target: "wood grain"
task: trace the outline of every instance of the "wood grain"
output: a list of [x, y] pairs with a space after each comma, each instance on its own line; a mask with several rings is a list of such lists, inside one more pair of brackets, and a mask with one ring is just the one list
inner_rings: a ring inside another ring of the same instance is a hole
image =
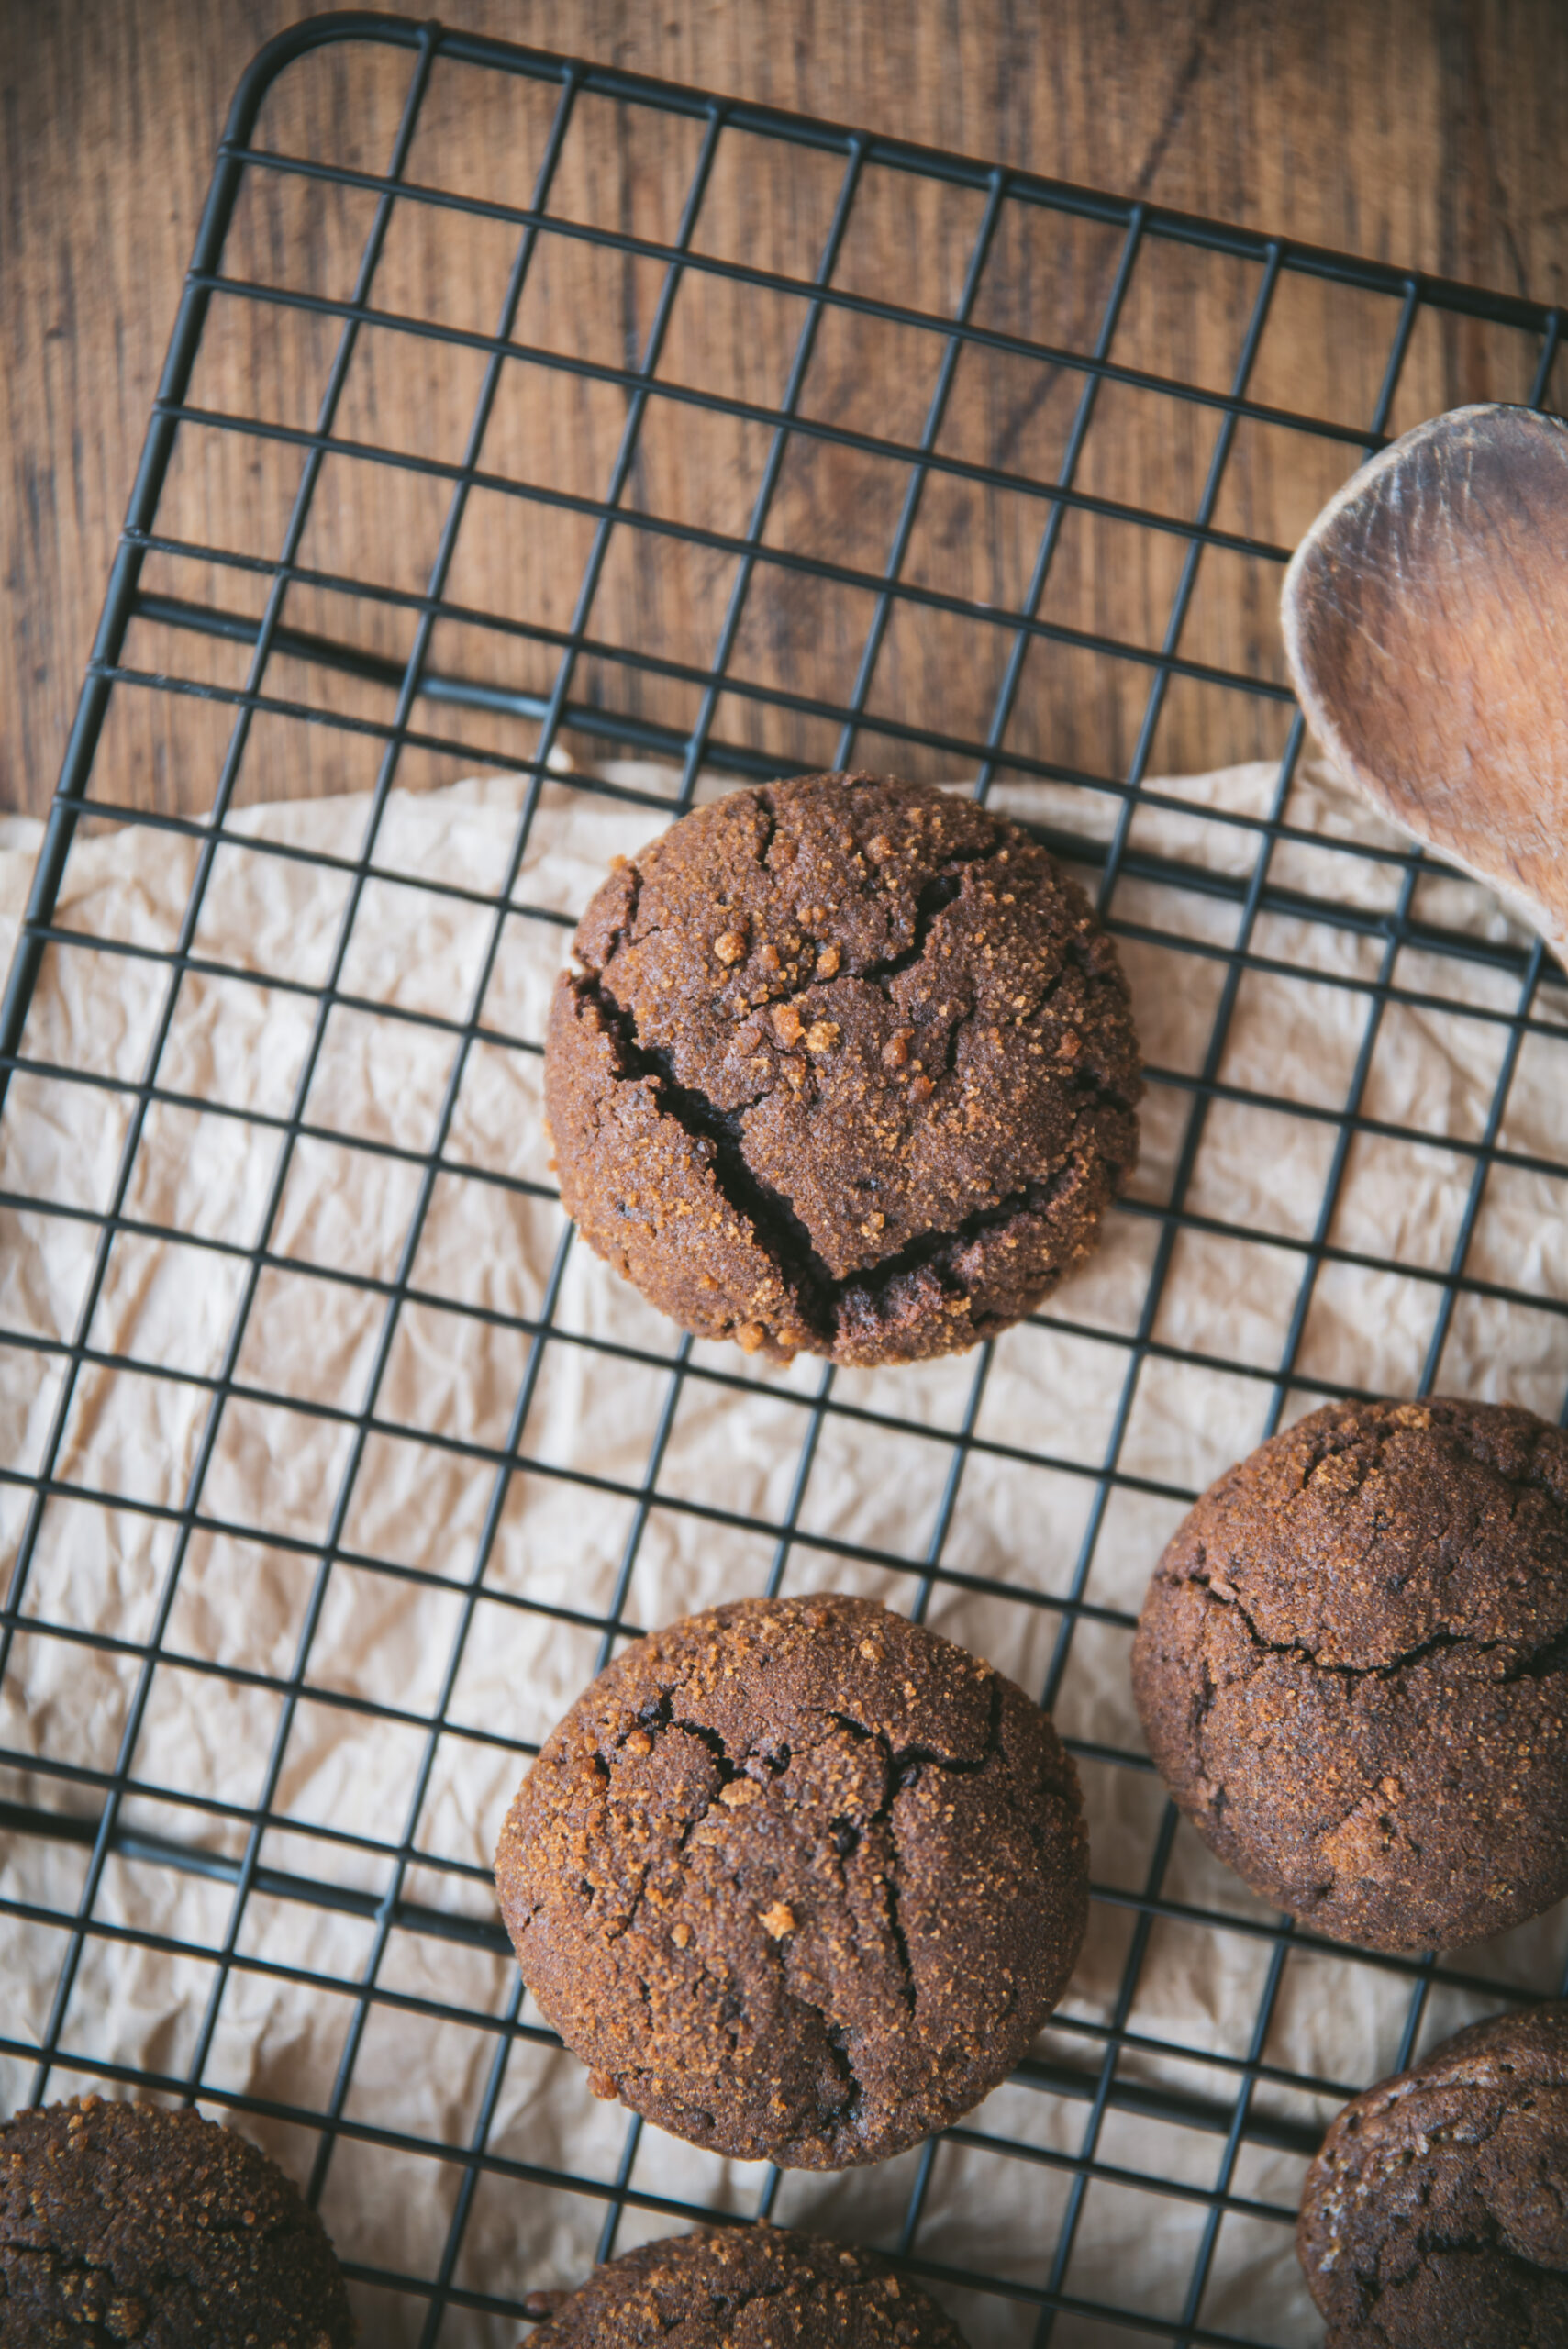
[[[1334, 0], [1318, 11], [1254, 0], [452, 0], [450, 21], [1546, 300], [1568, 295], [1559, 150], [1568, 90], [1568, 15], [1552, 0]], [[0, 0], [0, 296], [6, 326], [6, 629], [0, 640], [0, 806], [41, 807], [53, 785], [228, 94], [254, 49], [306, 10], [274, 0]], [[875, 668], [857, 757], [921, 774], [962, 764], [902, 743], [889, 720], [984, 740], [1012, 635], [984, 619], [897, 608]], [[1257, 397], [1358, 424], [1371, 413], [1394, 325], [1388, 301], [1286, 278], [1257, 357]], [[1229, 383], [1259, 286], [1255, 265], [1151, 245], [1134, 274], [1112, 355], [1216, 388]], [[851, 695], [875, 601], [867, 589], [762, 565], [749, 592], [729, 668], [739, 685], [840, 705]], [[702, 671], [711, 662], [737, 571], [732, 554], [619, 529], [588, 622], [596, 639]], [[327, 572], [420, 593], [446, 511], [447, 487], [394, 465], [334, 454], [324, 466], [301, 559]], [[627, 392], [517, 360], [506, 367], [482, 462], [513, 482], [601, 497], [627, 417]], [[695, 159], [696, 128], [593, 100], [579, 109], [551, 200], [568, 217], [672, 236]], [[485, 492], [470, 502], [448, 590], [458, 602], [549, 628], [569, 621], [593, 525], [562, 508]], [[974, 309], [991, 326], [1088, 349], [1098, 332], [1120, 239], [1005, 208]], [[1040, 641], [1029, 648], [1006, 747], [1020, 756], [1113, 775], [1126, 772], [1147, 709], [1147, 669]], [[868, 173], [835, 283], [951, 312], [974, 244], [982, 199]], [[474, 351], [376, 331], [356, 349], [336, 429], [385, 451], [460, 457], [484, 361]], [[722, 140], [697, 247], [809, 277], [832, 216], [839, 162]], [[231, 299], [214, 304], [192, 401], [292, 426], [313, 422], [339, 326], [302, 311]], [[771, 440], [766, 425], [707, 418], [661, 398], [650, 403], [626, 507], [721, 533], [743, 533]], [[1031, 495], [933, 475], [916, 516], [904, 576], [940, 592], [1007, 607], [1024, 593], [1048, 509]], [[635, 361], [655, 313], [662, 267], [551, 239], [539, 245], [515, 332], [522, 343], [617, 367]], [[1184, 547], [1178, 539], [1078, 514], [1062, 527], [1041, 615], [1138, 646], [1162, 640]], [[784, 459], [766, 542], [880, 574], [906, 491], [907, 467], [797, 436]], [[159, 524], [204, 545], [274, 556], [302, 460], [289, 444], [191, 427], [182, 432]], [[536, 92], [439, 66], [409, 163], [411, 177], [527, 203], [546, 130]], [[661, 378], [774, 406], [787, 379], [806, 306], [689, 273], [672, 313]], [[233, 274], [334, 297], [349, 291], [368, 223], [369, 197], [251, 172], [224, 259]], [[515, 244], [511, 228], [408, 205], [396, 209], [373, 297], [385, 309], [493, 333]], [[941, 354], [940, 339], [828, 312], [802, 391], [802, 413], [856, 430], [917, 439]], [[257, 139], [375, 170], [387, 158], [409, 61], [362, 49], [303, 61], [280, 80]], [[1213, 443], [1213, 413], [1111, 386], [1101, 398], [1077, 481], [1092, 493], [1180, 515], [1194, 511]], [[1050, 480], [1059, 460], [1081, 380], [971, 351], [958, 368], [940, 450]], [[117, 694], [96, 783], [120, 799], [191, 810], [207, 804], [230, 720], [222, 706]], [[1214, 518], [1224, 527], [1289, 546], [1351, 462], [1344, 448], [1242, 426]], [[1183, 652], [1252, 676], [1281, 678], [1276, 567], [1211, 551], [1200, 562]], [[1519, 397], [1535, 366], [1529, 337], [1436, 319], [1419, 329], [1402, 382], [1395, 427], [1465, 400]], [[1177, 682], [1162, 707], [1151, 764], [1167, 772], [1277, 748], [1279, 708], [1211, 685]], [[275, 719], [257, 726], [241, 796], [342, 789], [367, 779], [376, 743]], [[551, 648], [443, 621], [434, 665], [541, 690], [554, 672]], [[573, 695], [682, 727], [696, 714], [698, 686], [605, 659], [582, 664]], [[793, 760], [832, 757], [836, 720], [726, 694], [717, 730]], [[288, 622], [400, 656], [413, 620], [396, 607], [295, 587]], [[431, 780], [533, 746], [525, 724], [440, 714], [462, 751], [405, 755], [404, 780]], [[245, 650], [138, 622], [127, 659], [199, 679], [239, 681]], [[264, 583], [165, 556], [148, 565], [147, 587], [255, 612]], [[380, 720], [391, 695], [280, 658], [268, 688]]]

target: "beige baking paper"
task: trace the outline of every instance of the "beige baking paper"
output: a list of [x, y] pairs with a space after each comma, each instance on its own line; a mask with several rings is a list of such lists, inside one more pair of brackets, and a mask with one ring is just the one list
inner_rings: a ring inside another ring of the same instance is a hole
[[[384, 1331], [384, 1292], [324, 1275], [393, 1280], [453, 1058], [450, 1030], [471, 1002], [491, 916], [418, 883], [495, 891], [522, 791], [511, 778], [389, 801], [366, 884], [331, 1013], [200, 1497], [204, 1519], [178, 1575], [123, 1823], [236, 1858], [245, 1824], [155, 1790], [243, 1808], [259, 1799], [316, 1566], [343, 1478], [353, 1431], [336, 1411], [357, 1407]], [[86, 1772], [111, 1770], [173, 1540], [155, 1508], [181, 1506], [271, 1186], [351, 875], [279, 851], [359, 857], [366, 798], [251, 807], [219, 848], [183, 982], [97, 1308], [75, 1390], [53, 1475], [87, 1497], [48, 1504], [22, 1605], [28, 1619], [112, 1633], [123, 1655], [22, 1630], [0, 1696], [6, 1748]], [[563, 1227], [556, 1204], [484, 1177], [549, 1178], [535, 1052], [564, 927], [508, 917], [446, 1143], [341, 1534], [334, 1565], [278, 1776], [261, 1867], [380, 1894], [389, 1884], [496, 1473], [443, 1441], [502, 1449]], [[1257, 918], [1210, 1108], [1119, 1464], [1129, 1475], [1191, 1494], [1258, 1440], [1275, 1388], [1216, 1364], [1278, 1366], [1367, 1023], [1383, 938], [1296, 917], [1288, 895]], [[404, 1899], [493, 1918], [484, 1872], [517, 1766], [493, 1736], [539, 1739], [595, 1668], [596, 1633], [505, 1599], [593, 1614], [614, 1590], [667, 1401], [679, 1333], [573, 1246], [471, 1627], [412, 1838], [414, 1860]], [[1511, 972], [1407, 949], [1398, 952], [1361, 1105], [1366, 1119], [1420, 1134], [1352, 1139], [1296, 1364], [1303, 1380], [1409, 1393], [1423, 1365], [1462, 1224], [1483, 1135], [1519, 991]], [[1039, 1688], [1095, 1493], [1161, 1226], [1121, 1210], [1094, 1262], [994, 1355], [964, 1473], [942, 1563], [1007, 1585], [1014, 1599], [939, 1584], [929, 1620]], [[470, 2143], [498, 2039], [450, 2013], [504, 2014], [514, 1976], [500, 1956], [399, 1928], [384, 1954], [322, 2205], [346, 2258], [421, 2277], [439, 2269], [462, 2171], [416, 2146]], [[643, 1629], [765, 1583], [823, 1366], [775, 1369], [699, 1344], [668, 1431], [624, 1608]], [[783, 1587], [846, 1586], [912, 1603], [976, 1371], [972, 1358], [835, 1378], [833, 1396], [873, 1417], [828, 1417], [800, 1504]], [[65, 2020], [50, 2094], [74, 2093], [104, 2062], [183, 2076], [231, 1924], [233, 1887], [141, 1857], [114, 1857], [95, 1904], [98, 1920], [190, 1944], [187, 1957], [90, 1936]], [[256, 1890], [248, 1901], [204, 2076], [215, 2114], [228, 2092], [317, 2111], [328, 2100], [374, 1937], [372, 1921]], [[1526, 1300], [1568, 1298], [1568, 1192], [1548, 1167], [1505, 1163], [1486, 1182], [1464, 1264], [1484, 1288], [1458, 1299], [1440, 1361], [1440, 1389], [1558, 1411], [1568, 1377], [1568, 1323]], [[1213, 2185], [1224, 2138], [1112, 2110], [1100, 2134], [1064, 2289], [1081, 2301], [1178, 2317], [1207, 2210], [1138, 2180]], [[1010, 2085], [973, 2118], [984, 2143], [938, 2151], [917, 2246], [930, 2260], [1043, 2286], [1071, 2179], [995, 2144], [1075, 2153], [1088, 2105]], [[1149, 1935], [1118, 2076], [1228, 2105], [1272, 1953], [1266, 1939], [1163, 1918]], [[1240, 914], [1235, 899], [1124, 877], [1118, 915], [1209, 952], [1130, 936], [1124, 949], [1147, 1058], [1170, 1079], [1201, 1069]], [[24, 1041], [34, 1060], [119, 1081], [139, 1078], [168, 979], [160, 963], [87, 946], [49, 952]], [[1268, 2065], [1358, 2085], [1390, 2065], [1407, 2004], [1407, 1980], [1358, 1957], [1293, 1953], [1262, 2052]], [[1320, 2339], [1282, 2224], [1240, 2205], [1294, 2206], [1302, 2162], [1249, 2144], [1235, 2167], [1201, 2322], [1284, 2346]], [[124, 1090], [18, 1073], [0, 1128], [0, 1191], [89, 1210], [106, 1199], [134, 1102]], [[591, 2194], [488, 2176], [478, 2186], [455, 2274], [463, 2291], [500, 2295], [578, 2280], [593, 2259], [606, 2205]], [[495, 2154], [603, 2182], [616, 2176], [627, 2127], [564, 2054], [519, 2039], [508, 2058], [487, 2143]], [[78, 840], [57, 921], [141, 949], [174, 943], [198, 849], [183, 836], [134, 828]], [[1376, 913], [1398, 896], [1390, 835], [1319, 770], [1301, 770], [1270, 879]], [[514, 897], [576, 916], [606, 867], [663, 819], [561, 782], [547, 786]], [[13, 1206], [0, 1215], [0, 1327], [70, 1340], [97, 1239], [91, 1221]], [[1151, 786], [1182, 806], [1140, 809], [1132, 844], [1211, 872], [1246, 873], [1276, 778], [1262, 765]], [[1555, 984], [1538, 994], [1496, 1139], [1520, 1160], [1568, 1161], [1568, 999]], [[918, 2155], [865, 2173], [784, 2179], [773, 2215], [875, 2241], [895, 2238]], [[1141, 1887], [1162, 1800], [1149, 1776], [1093, 1760], [1084, 1766], [1097, 1882]], [[1081, 1625], [1057, 1711], [1071, 1734], [1136, 1750], [1124, 1629]], [[1132, 1611], [1181, 1501], [1117, 1490], [1084, 1596]], [[763, 2176], [644, 2131], [632, 2188], [745, 2210]], [[44, 2031], [66, 1941], [53, 1927], [0, 1918], [9, 2038]], [[59, 1398], [60, 1358], [0, 1347], [5, 1459], [34, 1465]], [[20, 1835], [0, 1843], [7, 1899], [73, 1911], [86, 1849]], [[1134, 1917], [1100, 1903], [1064, 2014], [1103, 2025], [1114, 2011]], [[1462, 1960], [1499, 1986], [1554, 1988], [1566, 1939], [1560, 1913]], [[1151, 1086], [1136, 1199], [1166, 1199], [1194, 1096], [1171, 1081]], [[1246, 1922], [1265, 1912], [1181, 1830], [1162, 1890]], [[1494, 937], [1515, 935], [1482, 890], [1424, 879], [1417, 911]], [[16, 821], [0, 837], [0, 951], [8, 958], [38, 835]], [[975, 2349], [1022, 2349], [1034, 2310], [955, 2295]], [[13, 1767], [0, 1794], [95, 1820], [92, 1782]], [[356, 2286], [367, 2343], [415, 2343], [423, 2304]], [[442, 2344], [511, 2343], [517, 2321], [454, 2307]], [[305, 2126], [240, 2118], [299, 2176], [317, 2143]], [[1436, 1988], [1422, 2043], [1490, 2008], [1485, 1996]], [[1263, 2078], [1256, 2110], [1318, 2123], [1332, 2107]], [[1073, 2314], [1054, 2332], [1062, 2349], [1142, 2337]], [[1091, 2073], [1102, 2043], [1059, 2028], [1041, 2052]], [[1027, 811], [1082, 823], [1084, 796], [1033, 790]], [[9, 1564], [28, 1496], [6, 1486], [0, 1514]], [[845, 1568], [823, 1535], [909, 1564]], [[621, 2248], [670, 2224], [630, 2208]], [[668, 792], [668, 771], [620, 767], [613, 778]], [[141, 1223], [225, 1244], [206, 1249], [139, 1235]], [[616, 1338], [647, 1359], [596, 1353], [571, 1338]], [[32, 2066], [12, 2058], [0, 2091], [25, 2098]], [[1320, 1398], [1292, 1386], [1287, 1419]]]

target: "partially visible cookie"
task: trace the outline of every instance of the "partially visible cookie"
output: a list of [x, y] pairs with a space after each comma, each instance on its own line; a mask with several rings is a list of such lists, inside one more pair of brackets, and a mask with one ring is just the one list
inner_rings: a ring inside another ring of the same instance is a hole
[[343, 2278], [320, 2221], [274, 2164], [249, 2141], [195, 2113], [91, 2098], [17, 2114], [0, 2130], [0, 2349], [109, 2349], [109, 2344], [145, 2343], [149, 2349], [347, 2349], [356, 2337]]
[[1299, 2216], [1296, 2247], [1313, 2298], [1328, 2323], [1328, 2349], [1562, 2349], [1568, 2341], [1568, 2005], [1555, 2003], [1493, 2019], [1451, 2037], [1417, 2068], [1381, 2083], [1351, 2101], [1335, 2120], [1308, 2174]]
[[1045, 1714], [1017, 1687], [963, 1649], [866, 1599], [824, 1595], [732, 1603], [630, 1645], [585, 1692], [546, 1742], [506, 1820], [495, 1860], [499, 1900], [529, 1990], [596, 2085], [670, 2132], [724, 2154], [816, 2170], [881, 2160], [913, 2144], [975, 2105], [1015, 2066], [1066, 1985], [1087, 1920], [1087, 1851], [1075, 1771]]
[[771, 2227], [740, 2227], [700, 2232], [649, 2243], [599, 2268], [543, 2327], [528, 2335], [528, 2349], [661, 2349], [673, 2341], [682, 2349], [964, 2349], [962, 2337], [937, 2304], [918, 2287], [865, 2251]]
[[1439, 1399], [1329, 1405], [1263, 1444], [1206, 1492], [1173, 1538], [1151, 1583], [1133, 1650], [1133, 1687], [1151, 1753], [1174, 1798], [1212, 1849], [1261, 1894], [1316, 1932], [1391, 1951], [1464, 1944], [1538, 1915], [1568, 1890], [1568, 1433], [1518, 1408]]
[[1140, 1074], [1126, 985], [1113, 947], [1080, 890], [1025, 831], [972, 800], [889, 779], [829, 774], [735, 793], [689, 814], [609, 876], [584, 914], [551, 1006], [544, 1089], [563, 1202], [594, 1249], [689, 1331], [785, 1356], [801, 1348], [856, 1364], [910, 1360], [965, 1347], [1025, 1315], [1095, 1242], [1104, 1210], [1135, 1164]]

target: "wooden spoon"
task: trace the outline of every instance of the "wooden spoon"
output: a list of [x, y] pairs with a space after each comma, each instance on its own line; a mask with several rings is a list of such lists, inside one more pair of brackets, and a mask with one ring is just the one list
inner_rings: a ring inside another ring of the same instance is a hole
[[1351, 478], [1312, 526], [1287, 568], [1281, 606], [1285, 651], [1304, 714], [1341, 770], [1395, 822], [1491, 886], [1568, 963], [1568, 425], [1518, 406], [1464, 406], [1410, 430]]

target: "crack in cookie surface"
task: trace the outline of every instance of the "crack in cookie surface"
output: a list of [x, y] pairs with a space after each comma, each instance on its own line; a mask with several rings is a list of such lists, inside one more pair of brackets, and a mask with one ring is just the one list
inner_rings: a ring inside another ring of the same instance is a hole
[[239, 2349], [265, 2338], [347, 2349], [355, 2333], [344, 2284], [321, 2223], [284, 2174], [251, 2143], [189, 2110], [178, 2111], [93, 2097], [14, 2115], [0, 2130], [0, 2340], [19, 2344], [153, 2340], [170, 2349]]
[[526, 1978], [563, 2036], [637, 2110], [720, 2151], [819, 2168], [877, 2158], [953, 2118], [1007, 2071], [1062, 1987], [1084, 1922], [1087, 1874], [1075, 1776], [1042, 1714], [985, 1664], [867, 1601], [740, 1602], [644, 1642], [595, 1685], [547, 1743], [514, 1809], [497, 1861], [497, 1883]]
[[1133, 1649], [1133, 1686], [1152, 1755], [1176, 1799], [1209, 1843], [1262, 1895], [1329, 1935], [1401, 1949], [1473, 1940], [1538, 1913], [1568, 1887], [1568, 1436], [1518, 1409], [1435, 1398], [1425, 1403], [1330, 1405], [1270, 1442], [1210, 1487], [1172, 1540], [1151, 1584]]
[[1025, 834], [971, 804], [871, 779], [827, 777], [735, 796], [684, 820], [604, 886], [578, 929], [579, 973], [562, 974], [551, 1016], [545, 1084], [563, 1197], [591, 1243], [688, 1328], [785, 1353], [803, 1346], [847, 1361], [909, 1358], [969, 1343], [1026, 1312], [1092, 1244], [1106, 1206], [1133, 1164], [1140, 1077], [1124, 980], [1081, 895]]
[[1340, 2349], [1520, 2349], [1568, 2339], [1568, 2008], [1553, 2002], [1494, 2017], [1440, 2046], [1418, 2065], [1353, 2098], [1333, 2121], [1305, 2183], [1297, 2236], [1299, 2255], [1314, 2298]]

